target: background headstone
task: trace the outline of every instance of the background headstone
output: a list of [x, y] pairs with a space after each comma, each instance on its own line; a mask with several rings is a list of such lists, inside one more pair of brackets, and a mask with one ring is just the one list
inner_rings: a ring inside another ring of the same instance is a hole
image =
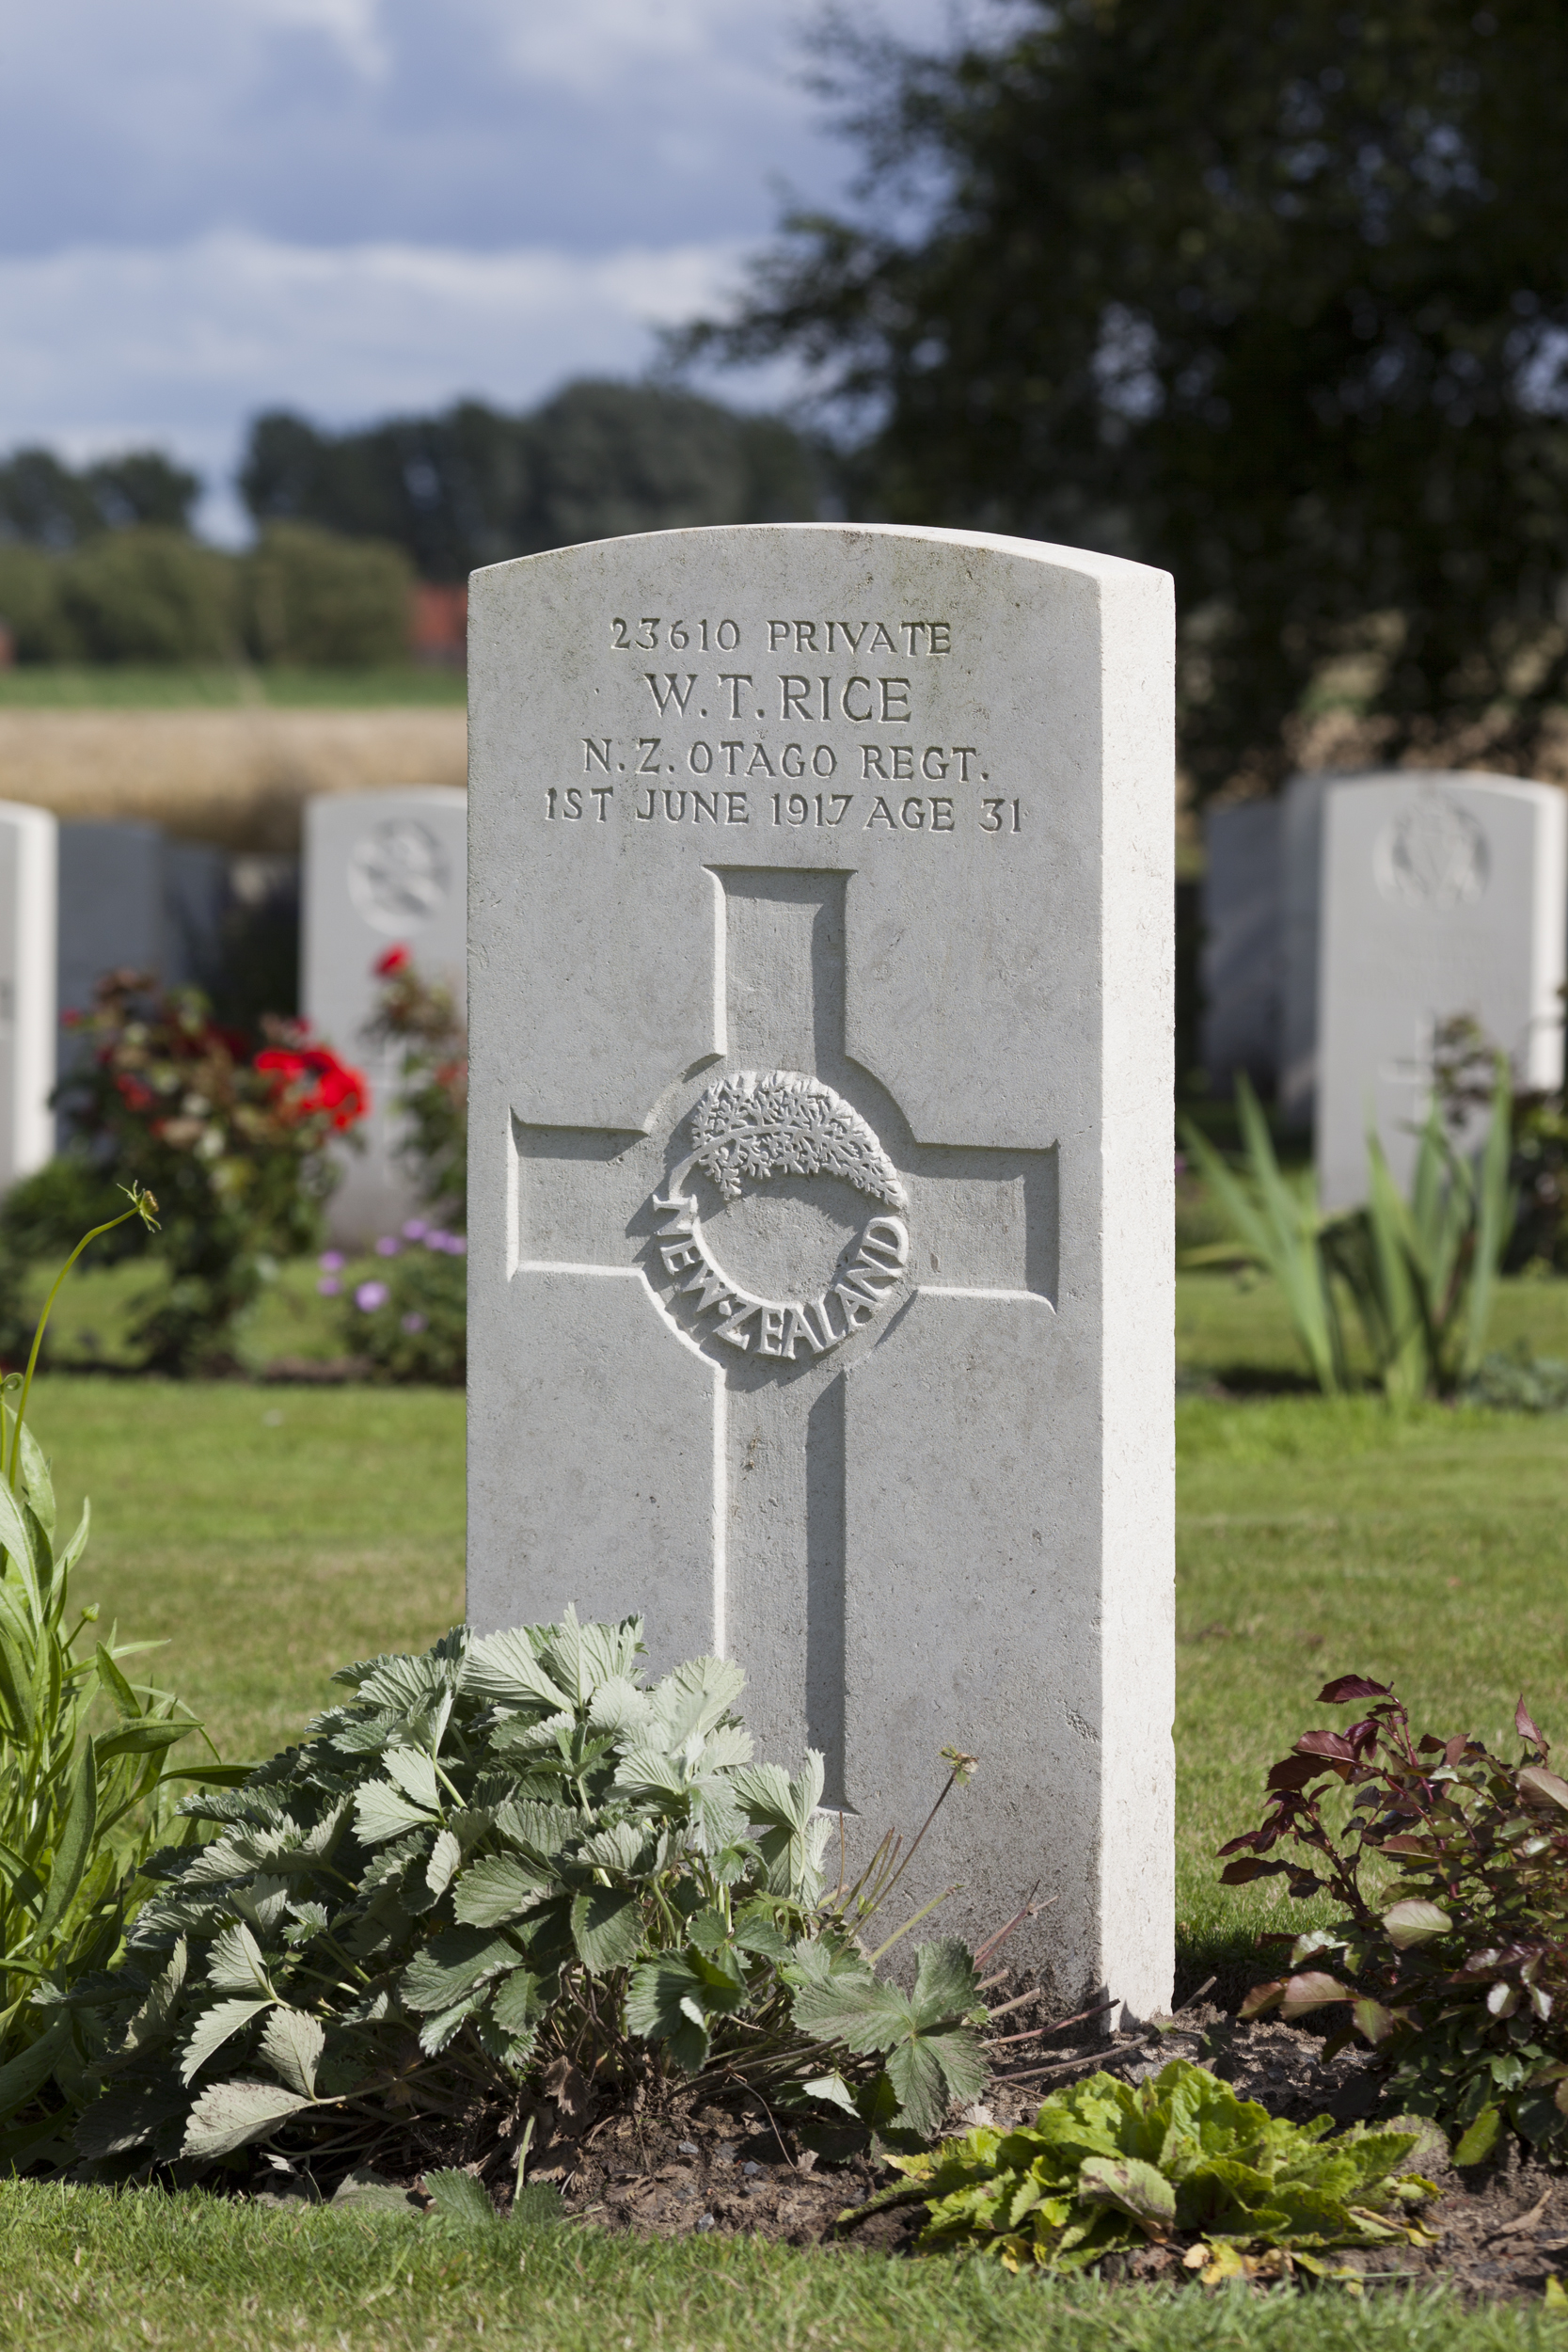
[[394, 1229], [414, 1211], [414, 1193], [394, 1153], [402, 1121], [393, 1108], [401, 1053], [373, 1045], [363, 1035], [379, 993], [373, 966], [391, 947], [404, 946], [427, 977], [448, 981], [462, 1005], [466, 997], [466, 794], [455, 787], [432, 787], [316, 799], [307, 807], [302, 890], [300, 1010], [320, 1036], [369, 1079], [372, 1108], [361, 1130], [366, 1149], [341, 1152], [342, 1182], [329, 1203], [328, 1221], [333, 1239], [351, 1248]]
[[213, 845], [166, 838], [162, 852], [163, 921], [162, 972], [168, 984], [191, 982], [213, 993], [222, 984], [226, 925], [233, 901], [230, 855]]
[[1306, 772], [1291, 777], [1282, 796], [1281, 844], [1282, 977], [1277, 1108], [1283, 1124], [1299, 1132], [1311, 1128], [1316, 1107], [1318, 1005], [1323, 856], [1323, 805], [1324, 787], [1336, 779], [1322, 772]]
[[[232, 857], [214, 846], [168, 838], [157, 825], [134, 821], [121, 823], [75, 822], [58, 827], [56, 1005], [60, 1015], [89, 1010], [99, 978], [114, 969], [155, 974], [164, 986], [198, 985], [218, 1002], [221, 1016], [228, 961], [234, 944]], [[69, 1071], [83, 1048], [71, 1029], [58, 1030], [59, 1068]], [[62, 1142], [70, 1119], [61, 1112], [56, 1128]]]
[[[164, 973], [168, 944], [164, 886], [164, 837], [158, 826], [140, 822], [108, 823], [85, 822], [60, 825], [58, 838], [57, 1003], [61, 1025], [58, 1033], [58, 1066], [62, 1076], [73, 1070], [87, 1049], [81, 1037], [64, 1025], [66, 1015], [90, 1011], [96, 985], [103, 974], [117, 969]], [[56, 1138], [63, 1147], [71, 1128], [69, 1111], [56, 1113]]]
[[1204, 827], [1206, 861], [1201, 901], [1205, 932], [1201, 961], [1202, 1012], [1199, 1056], [1212, 1091], [1228, 1094], [1243, 1071], [1265, 1100], [1275, 1092], [1279, 1057], [1283, 963], [1281, 935], [1281, 803], [1272, 800], [1229, 805], [1208, 813]]
[[1568, 874], [1568, 803], [1556, 787], [1479, 774], [1403, 772], [1331, 780], [1323, 791], [1316, 1152], [1321, 1197], [1329, 1209], [1351, 1205], [1366, 1198], [1366, 1129], [1372, 1119], [1397, 1182], [1407, 1186], [1431, 1095], [1431, 1056], [1434, 1031], [1447, 1019], [1468, 1014], [1511, 1057], [1519, 1084], [1549, 1088], [1560, 1082]]
[[944, 1779], [944, 1746], [979, 1755], [979, 1773], [940, 1814], [906, 1883], [911, 1906], [959, 1882], [934, 1927], [978, 1939], [1037, 1890], [1047, 1908], [1008, 1947], [1067, 1999], [1101, 1984], [1140, 2014], [1169, 2002], [1172, 1963], [1172, 627], [1169, 580], [1144, 567], [1031, 542], [859, 526], [766, 526], [673, 532], [562, 549], [476, 573], [471, 583], [471, 1086], [468, 1613], [482, 1629], [559, 1615], [644, 1613], [653, 1667], [716, 1651], [741, 1662], [759, 1754], [789, 1764], [817, 1747], [853, 1862], [892, 1824], [912, 1835]]
[[56, 819], [43, 810], [0, 803], [0, 1190], [43, 1165], [54, 1153], [55, 1118], [48, 1100], [55, 1085], [56, 1056]]
[[60, 1013], [89, 1010], [99, 977], [113, 969], [164, 972], [167, 946], [164, 888], [164, 836], [159, 827], [140, 822], [64, 824], [58, 831], [58, 1005]]

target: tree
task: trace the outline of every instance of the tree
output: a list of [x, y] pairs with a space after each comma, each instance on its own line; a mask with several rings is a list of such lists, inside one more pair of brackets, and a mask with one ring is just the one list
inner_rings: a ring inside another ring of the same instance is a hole
[[789, 355], [807, 363], [847, 444], [859, 512], [1076, 540], [1172, 568], [1183, 614], [1182, 721], [1186, 757], [1201, 788], [1278, 777], [1328, 665], [1357, 655], [1387, 756], [1440, 741], [1513, 767], [1538, 757], [1547, 708], [1568, 690], [1568, 634], [1558, 616], [1568, 556], [1568, 12], [1551, 0], [1018, 0], [1004, 35], [930, 55], [839, 37], [835, 87], [865, 164], [855, 215], [794, 214], [735, 314], [689, 333], [681, 348], [741, 364]]
[[531, 414], [514, 417], [469, 400], [436, 417], [399, 419], [341, 436], [326, 434], [285, 411], [257, 418], [239, 482], [247, 505], [259, 522], [307, 521], [345, 534], [390, 539], [407, 549], [425, 579], [453, 581], [479, 564], [591, 538], [653, 529], [811, 516], [817, 509], [817, 484], [809, 453], [788, 426], [772, 418], [742, 415], [684, 390], [583, 380]]
[[0, 541], [11, 540], [61, 551], [111, 530], [144, 524], [188, 532], [191, 508], [201, 488], [200, 480], [154, 450], [134, 451], [75, 470], [40, 447], [19, 450], [0, 465]]
[[413, 570], [403, 548], [381, 541], [345, 538], [305, 523], [267, 524], [243, 565], [245, 637], [257, 659], [265, 662], [348, 668], [392, 664], [405, 658]]

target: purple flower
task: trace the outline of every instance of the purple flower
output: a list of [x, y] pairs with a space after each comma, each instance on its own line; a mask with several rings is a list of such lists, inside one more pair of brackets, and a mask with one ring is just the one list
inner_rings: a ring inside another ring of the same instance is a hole
[[360, 1283], [354, 1294], [356, 1306], [368, 1314], [384, 1306], [390, 1297], [389, 1288], [384, 1283], [373, 1279]]
[[448, 1244], [449, 1237], [443, 1229], [428, 1226], [423, 1236], [425, 1248], [430, 1250], [439, 1253], [445, 1251]]
[[341, 1271], [345, 1263], [343, 1253], [336, 1250], [327, 1250], [319, 1255], [318, 1263], [323, 1272], [328, 1274], [335, 1274]]
[[446, 1247], [449, 1254], [460, 1257], [467, 1256], [467, 1237], [457, 1234], [451, 1234], [447, 1237]]
[[316, 1286], [319, 1295], [325, 1297], [331, 1297], [341, 1295], [342, 1285], [335, 1275], [327, 1274], [319, 1278]]
[[401, 1320], [401, 1327], [405, 1334], [414, 1335], [423, 1331], [427, 1327], [425, 1318], [420, 1313], [411, 1311], [404, 1315]]
[[424, 1221], [417, 1218], [406, 1221], [402, 1228], [403, 1237], [411, 1242], [422, 1241], [430, 1229]]
[[374, 1246], [376, 1254], [384, 1258], [392, 1258], [400, 1254], [400, 1244], [398, 1238], [392, 1235], [384, 1235], [377, 1240]]

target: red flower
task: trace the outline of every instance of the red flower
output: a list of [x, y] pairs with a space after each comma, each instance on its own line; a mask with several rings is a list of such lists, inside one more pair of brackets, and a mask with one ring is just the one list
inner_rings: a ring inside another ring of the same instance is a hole
[[373, 977], [384, 979], [393, 977], [409, 967], [412, 961], [411, 951], [405, 945], [391, 946], [372, 965]]
[[121, 1073], [116, 1075], [115, 1086], [129, 1108], [135, 1113], [145, 1112], [155, 1102], [154, 1094], [142, 1081], [128, 1073]]
[[369, 1107], [369, 1089], [363, 1074], [342, 1064], [329, 1050], [314, 1046], [293, 1050], [273, 1047], [257, 1054], [253, 1067], [270, 1079], [275, 1109], [287, 1120], [296, 1121], [325, 1114], [335, 1131], [346, 1130], [365, 1115]]

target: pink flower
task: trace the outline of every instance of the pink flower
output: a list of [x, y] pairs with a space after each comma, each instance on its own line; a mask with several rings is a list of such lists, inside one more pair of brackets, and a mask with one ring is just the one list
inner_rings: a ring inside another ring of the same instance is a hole
[[360, 1283], [354, 1294], [356, 1306], [364, 1312], [372, 1312], [386, 1305], [391, 1295], [388, 1287], [383, 1282], [373, 1279]]
[[396, 1257], [400, 1252], [400, 1245], [396, 1236], [384, 1235], [375, 1242], [375, 1253], [385, 1258]]
[[342, 1288], [341, 1281], [333, 1275], [328, 1274], [319, 1278], [316, 1286], [319, 1295], [325, 1297], [332, 1297], [340, 1295]]
[[425, 1318], [417, 1312], [412, 1311], [404, 1315], [401, 1320], [401, 1327], [405, 1334], [414, 1335], [424, 1330], [427, 1327]]
[[331, 1274], [341, 1272], [345, 1263], [343, 1253], [336, 1250], [327, 1250], [319, 1255], [318, 1263], [323, 1272]]
[[417, 1218], [406, 1221], [402, 1228], [403, 1237], [412, 1243], [424, 1239], [430, 1229], [424, 1221]]

